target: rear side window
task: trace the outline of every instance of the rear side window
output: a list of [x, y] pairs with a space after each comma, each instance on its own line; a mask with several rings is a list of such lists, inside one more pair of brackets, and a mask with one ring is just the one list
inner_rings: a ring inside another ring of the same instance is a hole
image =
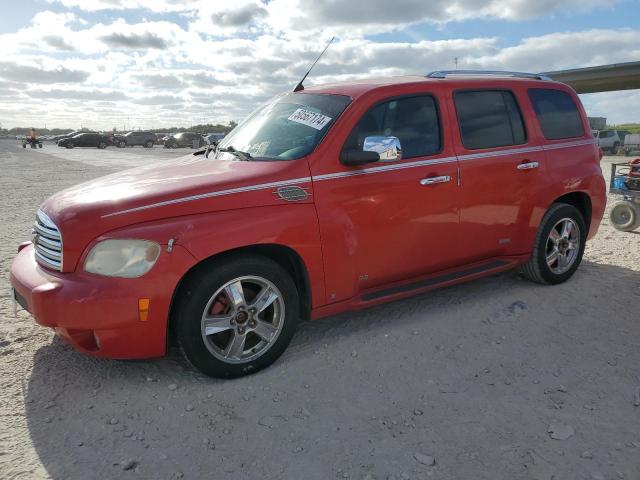
[[441, 149], [441, 142], [440, 129], [437, 106], [433, 96], [420, 96], [394, 99], [377, 105], [370, 109], [361, 119], [348, 138], [344, 149], [362, 150], [365, 137], [374, 136], [394, 136], [399, 139], [402, 150], [402, 159], [431, 155], [438, 153]]
[[466, 149], [478, 149], [523, 144], [526, 140], [526, 134], [521, 114], [513, 94], [509, 91], [461, 91], [455, 93], [454, 99], [463, 143]]
[[572, 97], [565, 92], [559, 90], [545, 89], [529, 89], [529, 95], [543, 132], [545, 138], [551, 140], [584, 136], [583, 124], [577, 107]]

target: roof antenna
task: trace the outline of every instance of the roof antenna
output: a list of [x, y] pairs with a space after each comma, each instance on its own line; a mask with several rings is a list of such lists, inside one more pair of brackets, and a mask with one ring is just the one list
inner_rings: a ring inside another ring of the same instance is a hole
[[303, 90], [304, 90], [303, 82], [319, 60], [328, 48], [335, 38], [335, 36], [329, 40], [329, 41], [323, 50], [313, 63], [300, 81], [294, 89], [293, 92], [297, 92]]

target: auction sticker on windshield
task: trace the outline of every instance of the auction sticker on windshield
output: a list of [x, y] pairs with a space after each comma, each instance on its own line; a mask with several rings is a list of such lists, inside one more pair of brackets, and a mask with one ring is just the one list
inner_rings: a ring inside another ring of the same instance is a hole
[[289, 120], [306, 125], [313, 128], [317, 130], [322, 130], [326, 124], [330, 122], [332, 118], [319, 113], [308, 110], [302, 108], [298, 108], [295, 112], [288, 117]]

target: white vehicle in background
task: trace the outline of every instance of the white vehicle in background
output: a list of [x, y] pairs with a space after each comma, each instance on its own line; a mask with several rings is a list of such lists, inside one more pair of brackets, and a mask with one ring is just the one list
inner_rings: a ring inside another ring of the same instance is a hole
[[616, 153], [619, 147], [623, 145], [625, 136], [631, 132], [619, 130], [600, 130], [595, 138], [596, 138], [599, 146], [603, 151], [608, 151], [612, 153]]

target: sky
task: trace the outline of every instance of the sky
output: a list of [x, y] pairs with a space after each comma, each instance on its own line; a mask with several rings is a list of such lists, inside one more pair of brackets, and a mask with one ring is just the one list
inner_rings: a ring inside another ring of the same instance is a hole
[[[195, 0], [0, 0], [0, 125], [4, 128], [27, 126], [55, 128], [132, 129], [238, 121], [275, 94], [292, 89], [331, 36], [337, 38], [307, 80], [307, 85], [378, 76], [421, 74], [440, 69], [462, 68], [540, 72], [640, 60], [640, 0]], [[640, 122], [640, 90], [580, 95], [589, 116], [606, 116], [610, 124]]]

